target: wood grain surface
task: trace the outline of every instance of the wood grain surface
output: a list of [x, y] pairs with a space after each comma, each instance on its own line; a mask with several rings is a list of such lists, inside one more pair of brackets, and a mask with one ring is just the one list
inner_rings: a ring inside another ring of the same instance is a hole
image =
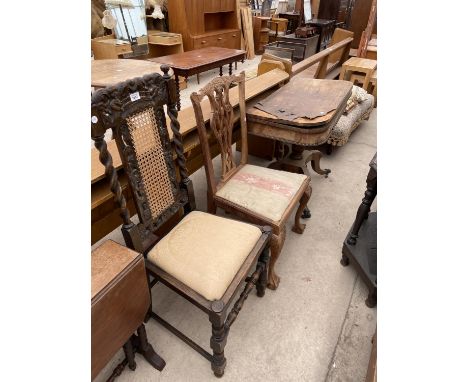
[[126, 80], [157, 72], [162, 73], [160, 69], [160, 65], [155, 63], [144, 60], [124, 59], [106, 59], [102, 60], [91, 60], [91, 86], [98, 87], [104, 87], [117, 84]]
[[[347, 81], [325, 80], [312, 79], [308, 81], [297, 81], [286, 85], [276, 92], [264, 99], [248, 110], [248, 115], [254, 115], [260, 119], [270, 119], [276, 122], [283, 122], [304, 127], [323, 125], [333, 118], [334, 112], [348, 95], [352, 88], [352, 84]], [[256, 109], [264, 113], [258, 113], [255, 109]]]

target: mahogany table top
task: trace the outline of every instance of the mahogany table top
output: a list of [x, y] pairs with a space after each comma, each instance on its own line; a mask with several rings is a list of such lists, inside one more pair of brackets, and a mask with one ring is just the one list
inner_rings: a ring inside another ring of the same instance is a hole
[[243, 50], [232, 49], [220, 47], [208, 47], [204, 48], [165, 56], [157, 57], [149, 59], [149, 61], [156, 62], [160, 64], [167, 64], [175, 69], [189, 70], [222, 61], [227, 60], [237, 61], [243, 59], [245, 56], [245, 51]]
[[352, 87], [352, 83], [348, 81], [313, 79], [306, 81], [295, 81], [289, 83], [267, 97], [252, 107], [248, 108], [247, 115], [248, 120], [264, 121], [266, 123], [272, 123], [306, 128], [322, 126], [327, 124], [334, 119], [336, 113], [340, 111], [340, 107], [345, 103], [351, 94]]

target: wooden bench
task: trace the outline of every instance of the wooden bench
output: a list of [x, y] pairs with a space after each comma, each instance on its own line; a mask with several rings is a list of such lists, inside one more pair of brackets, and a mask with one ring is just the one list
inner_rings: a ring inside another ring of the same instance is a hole
[[[92, 147], [91, 152], [92, 165], [91, 170], [91, 241], [94, 243], [122, 224], [118, 209], [113, 200], [113, 196], [109, 188], [108, 182], [105, 178], [104, 166], [100, 162], [97, 150]], [[178, 119], [180, 123], [180, 130], [183, 137], [184, 154], [187, 160], [187, 168], [190, 175], [203, 166], [203, 159], [198, 137], [194, 112], [191, 105], [179, 112]], [[289, 79], [289, 75], [282, 70], [276, 69], [246, 82], [246, 91], [245, 97], [248, 105], [256, 103], [256, 98], [276, 88]], [[107, 145], [112, 156], [114, 165], [118, 170], [118, 177], [131, 214], [135, 214], [136, 212], [131, 193], [128, 186], [128, 181], [123, 173], [122, 165], [115, 142], [111, 140]], [[210, 105], [208, 100], [203, 100], [202, 109], [205, 123], [209, 122], [210, 112]], [[233, 141], [240, 139], [240, 130], [237, 122], [239, 117], [237, 108], [234, 115], [236, 123], [233, 134]], [[234, 107], [238, 106], [238, 92], [235, 88], [230, 91], [230, 101]], [[214, 140], [211, 140], [211, 154], [213, 158], [219, 154], [219, 150]]]

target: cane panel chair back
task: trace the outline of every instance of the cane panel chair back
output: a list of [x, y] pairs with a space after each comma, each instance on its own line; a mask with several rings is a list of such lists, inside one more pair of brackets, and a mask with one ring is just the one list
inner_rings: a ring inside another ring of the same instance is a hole
[[[205, 168], [210, 194], [215, 194], [217, 189], [233, 175], [238, 170], [240, 166], [246, 164], [248, 155], [247, 142], [247, 131], [245, 101], [245, 73], [242, 72], [238, 75], [217, 77], [196, 93], [191, 93], [191, 98], [195, 113], [198, 132], [201, 137], [200, 142], [205, 162]], [[216, 140], [220, 150], [221, 158], [221, 172], [220, 183], [215, 178], [213, 164], [211, 159], [208, 132], [204, 120], [203, 112], [201, 103], [206, 96], [209, 100], [211, 108], [211, 113], [209, 122], [209, 126]], [[234, 142], [232, 140], [234, 121], [234, 112], [232, 104], [230, 102], [230, 94], [229, 90], [232, 85], [237, 85], [238, 92], [242, 147], [240, 163], [236, 163], [232, 147]]]
[[[120, 206], [123, 223], [122, 230], [127, 246], [144, 253], [148, 251], [157, 241], [157, 236], [153, 233], [182, 208], [187, 212], [195, 208], [192, 185], [187, 173], [177, 118], [175, 82], [168, 74], [169, 66], [161, 66], [164, 76], [157, 73], [134, 79], [96, 91], [92, 96], [91, 109], [92, 113], [91, 124], [91, 135], [100, 154], [100, 160], [106, 168], [106, 173], [117, 202]], [[139, 219], [138, 225], [132, 223], [115, 169], [112, 164], [112, 159], [103, 136], [108, 129], [112, 129], [132, 193]], [[180, 181], [177, 176], [172, 147], [166, 122], [165, 106], [166, 106], [174, 141], [177, 162], [179, 167]]]

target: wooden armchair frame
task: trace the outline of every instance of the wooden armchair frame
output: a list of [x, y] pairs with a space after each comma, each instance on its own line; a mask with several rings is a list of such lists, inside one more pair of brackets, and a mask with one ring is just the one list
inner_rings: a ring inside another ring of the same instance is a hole
[[[216, 192], [222, 188], [233, 176], [247, 164], [248, 152], [245, 94], [245, 73], [243, 72], [238, 75], [218, 77], [214, 79], [198, 92], [191, 93], [191, 100], [194, 108], [204, 161], [204, 166], [208, 185], [207, 196], [208, 211], [215, 214], [218, 207], [241, 217], [255, 224], [272, 226], [271, 249], [271, 258], [269, 267], [268, 288], [275, 289], [279, 286], [280, 278], [273, 269], [283, 246], [285, 238], [285, 225], [294, 208], [296, 203], [300, 203], [295, 215], [295, 222], [292, 230], [297, 233], [302, 234], [305, 228], [305, 224], [300, 223], [300, 218], [313, 191], [310, 185], [310, 177], [307, 177], [289, 204], [280, 221], [274, 221], [247, 209], [216, 196]], [[211, 107], [210, 128], [220, 148], [221, 162], [221, 175], [219, 183], [215, 178], [214, 169], [210, 153], [210, 147], [207, 130], [205, 126], [201, 102], [206, 96], [209, 100]], [[234, 124], [234, 111], [229, 99], [229, 88], [237, 84], [239, 91], [239, 107], [241, 131], [241, 157], [239, 165], [235, 163], [232, 147], [232, 132]]]
[[[126, 246], [144, 254], [150, 289], [158, 282], [163, 283], [207, 314], [212, 326], [212, 334], [210, 344], [214, 354], [211, 354], [167, 322], [150, 308], [147, 318], [151, 317], [177, 336], [211, 362], [212, 369], [217, 377], [222, 377], [226, 364], [224, 349], [229, 331], [250, 292], [256, 287], [258, 296], [263, 297], [266, 287], [269, 256], [270, 227], [260, 227], [262, 234], [236, 274], [220, 300], [210, 301], [147, 259], [148, 252], [162, 239], [155, 233], [164, 224], [183, 210], [184, 216], [195, 209], [195, 203], [192, 182], [188, 176], [177, 115], [175, 82], [168, 74], [169, 66], [161, 65], [164, 76], [153, 74], [126, 81], [117, 85], [98, 90], [92, 97], [91, 109], [92, 113], [91, 136], [100, 154], [100, 160], [105, 167], [111, 189], [120, 208], [120, 214], [123, 220], [122, 231]], [[112, 129], [133, 196], [138, 214], [139, 224], [134, 224], [131, 220], [112, 159], [103, 136], [108, 129]], [[174, 163], [173, 152], [166, 123], [166, 115], [163, 107], [166, 106], [171, 128], [178, 171]], [[248, 282], [229, 313], [228, 309], [244, 281]], [[158, 177], [148, 176], [148, 168], [156, 168], [161, 169]], [[152, 362], [152, 354], [146, 354], [145, 358]], [[249, 276], [251, 268], [255, 268], [254, 273]], [[152, 144], [160, 140], [160, 144]]]

